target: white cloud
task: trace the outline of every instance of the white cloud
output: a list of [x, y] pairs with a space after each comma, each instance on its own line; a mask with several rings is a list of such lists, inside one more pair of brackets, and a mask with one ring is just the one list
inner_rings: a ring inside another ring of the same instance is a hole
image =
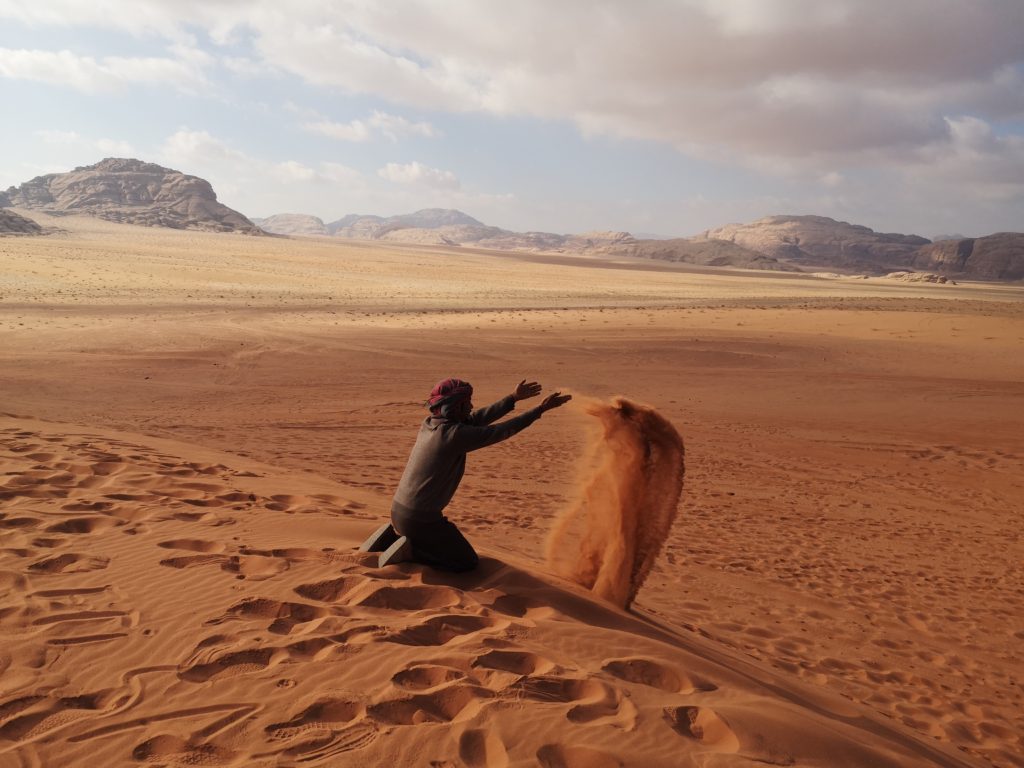
[[450, 171], [433, 168], [424, 165], [416, 160], [407, 164], [389, 163], [377, 171], [380, 177], [390, 181], [402, 184], [421, 184], [433, 188], [454, 190], [460, 188], [460, 183], [455, 174]]
[[366, 177], [358, 171], [338, 163], [325, 162], [313, 167], [295, 160], [269, 161], [246, 153], [203, 130], [194, 130], [183, 127], [167, 138], [157, 153], [158, 161], [185, 173], [199, 176], [209, 181], [223, 202], [247, 214], [262, 215], [284, 211], [323, 212], [325, 201], [334, 191], [347, 193], [366, 187]]
[[305, 130], [339, 140], [357, 142], [366, 141], [378, 134], [394, 142], [401, 136], [416, 135], [426, 137], [434, 137], [438, 134], [429, 122], [414, 122], [402, 117], [375, 110], [368, 118], [353, 120], [347, 123], [341, 123], [325, 120], [319, 120], [307, 123], [303, 126]]
[[315, 180], [317, 176], [317, 172], [313, 169], [296, 161], [287, 161], [273, 165], [273, 174], [282, 181], [287, 182], [307, 182]]
[[[167, 42], [166, 55], [152, 58], [91, 57], [65, 51], [0, 51], [0, 77], [20, 77], [96, 91], [143, 82], [200, 90], [216, 67], [209, 56], [220, 57], [221, 68], [255, 77], [268, 73], [295, 77], [338, 95], [360, 94], [391, 104], [385, 111], [343, 123], [304, 113], [291, 118], [311, 131], [349, 142], [431, 135], [434, 127], [394, 115], [407, 110], [470, 112], [570, 122], [584, 135], [654, 140], [696, 157], [734, 164], [810, 184], [840, 210], [860, 197], [864, 211], [890, 215], [886, 201], [899, 197], [903, 212], [972, 194], [1001, 204], [1004, 214], [1021, 201], [1024, 100], [1024, 3], [1017, 0], [878, 0], [637, 0], [631, 3], [526, 0], [503, 5], [456, 0], [442, 12], [431, 0], [373, 3], [362, 0], [251, 0], [134, 0], [130, 5], [116, 0], [0, 1], [0, 16], [27, 24], [111, 28]], [[392, 200], [415, 201], [425, 191], [454, 198], [459, 183], [453, 174], [416, 163], [390, 163], [368, 182], [392, 190]], [[292, 184], [350, 183], [322, 163], [306, 167], [262, 165], [263, 179], [293, 177]]]
[[343, 141], [359, 142], [366, 141], [371, 137], [370, 129], [364, 121], [354, 120], [349, 123], [340, 123], [321, 120], [316, 122], [306, 123], [303, 127], [306, 131]]
[[46, 144], [61, 145], [71, 145], [80, 143], [82, 139], [78, 133], [73, 131], [68, 131], [48, 129], [35, 130], [35, 134], [41, 138]]
[[136, 151], [133, 145], [126, 141], [106, 138], [92, 139], [84, 137], [73, 131], [49, 129], [40, 129], [35, 132], [47, 145], [60, 146], [78, 149], [95, 150], [105, 156], [111, 156], [130, 157], [135, 155]]
[[79, 55], [67, 50], [53, 51], [0, 48], [0, 77], [33, 81], [68, 87], [87, 92], [109, 91], [135, 84], [164, 84], [186, 92], [194, 92], [207, 88], [209, 84], [203, 73], [204, 55], [183, 55], [178, 58], [135, 57], [107, 57], [97, 58]]
[[[1024, 28], [1024, 3], [1001, 0], [907, 0], [887, 4], [848, 0], [685, 0], [601, 5], [524, 0], [496, 11], [492, 4], [464, 2], [444, 13], [433, 2], [367, 3], [360, 0], [296, 0], [286, 8], [275, 0], [256, 0], [241, 7], [233, 0], [137, 0], [128, 6], [113, 0], [51, 0], [45, 3], [0, 3], [0, 15], [35, 24], [89, 24], [163, 35], [188, 47], [188, 30], [201, 28], [216, 41], [247, 39], [254, 51], [244, 61], [226, 56], [224, 66], [254, 69], [262, 65], [312, 82], [416, 107], [572, 120], [584, 133], [657, 140], [700, 156], [758, 163], [774, 158], [810, 166], [820, 175], [826, 166], [876, 165], [948, 136], [944, 117], [968, 113], [989, 120], [1024, 116], [1024, 51], [1019, 30]], [[427, 134], [405, 123], [375, 124], [372, 118], [344, 123], [312, 121], [309, 129], [348, 141], [364, 141], [371, 135]], [[86, 83], [109, 81], [103, 62], [84, 62]], [[36, 62], [30, 70], [47, 70], [46, 62]]]
[[185, 128], [181, 128], [166, 140], [160, 152], [161, 157], [172, 162], [191, 165], [206, 166], [220, 166], [226, 164], [236, 164], [249, 165], [251, 161], [245, 154], [232, 148], [222, 141], [216, 139], [206, 131], [196, 131]]

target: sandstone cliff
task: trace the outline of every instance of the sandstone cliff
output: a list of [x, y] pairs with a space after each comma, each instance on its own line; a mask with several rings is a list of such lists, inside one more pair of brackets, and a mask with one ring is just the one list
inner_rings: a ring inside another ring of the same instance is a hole
[[910, 235], [878, 233], [866, 227], [819, 216], [771, 216], [746, 224], [732, 224], [707, 231], [694, 240], [725, 240], [785, 262], [813, 267], [835, 267], [877, 274], [885, 273], [910, 264], [917, 249], [930, 243], [926, 238]]
[[69, 172], [40, 176], [5, 191], [6, 205], [39, 210], [52, 214], [74, 214], [90, 216], [118, 222], [180, 229], [261, 234], [261, 230], [241, 214], [219, 203], [210, 184], [203, 179], [136, 159], [108, 158], [94, 165], [77, 168]]
[[1011, 281], [1024, 280], [1024, 233], [1002, 232], [983, 237], [941, 241], [924, 246], [917, 251], [911, 265], [917, 269], [932, 270], [965, 279]]

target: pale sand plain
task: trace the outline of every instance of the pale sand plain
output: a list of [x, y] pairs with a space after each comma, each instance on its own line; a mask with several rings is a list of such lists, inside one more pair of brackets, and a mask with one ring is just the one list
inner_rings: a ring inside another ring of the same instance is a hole
[[[798, 765], [1024, 765], [1022, 513], [1024, 498], [1024, 292], [1013, 287], [912, 285], [679, 269], [670, 265], [309, 240], [186, 233], [63, 218], [46, 222], [67, 231], [47, 238], [0, 238], [0, 584], [0, 765], [316, 765], [551, 766]], [[353, 548], [385, 515], [433, 382], [450, 374], [473, 381], [479, 403], [505, 395], [522, 377], [594, 397], [621, 395], [652, 405], [677, 425], [686, 443], [686, 482], [676, 525], [631, 614], [622, 612], [547, 574], [541, 551], [550, 522], [572, 494], [585, 417], [567, 407], [508, 442], [475, 455], [450, 513], [486, 557], [478, 573], [453, 578], [408, 565], [379, 570]]]

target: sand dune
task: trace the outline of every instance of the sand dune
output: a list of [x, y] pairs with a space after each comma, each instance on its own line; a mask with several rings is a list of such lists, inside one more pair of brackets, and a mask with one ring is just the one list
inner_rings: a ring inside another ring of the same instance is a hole
[[[545, 257], [160, 231], [67, 217], [61, 235], [0, 241], [0, 388], [5, 412], [0, 483], [0, 764], [616, 765], [739, 764], [756, 760], [804, 765], [1024, 765], [1020, 605], [1024, 591], [1019, 511], [1024, 509], [1024, 309], [1019, 288], [832, 281]], [[406, 567], [376, 571], [353, 547], [382, 517], [422, 415], [423, 388], [452, 373], [472, 380], [481, 399], [500, 396], [524, 376], [607, 400], [618, 394], [652, 405], [686, 436], [686, 488], [677, 519], [628, 615], [545, 573], [543, 538], [572, 494], [576, 461], [585, 447], [584, 417], [565, 408], [503, 445], [475, 454], [451, 513], [488, 558], [479, 575], [450, 581]]]
[[957, 756], [834, 695], [824, 695], [694, 638], [681, 637], [505, 559], [487, 558], [479, 572], [455, 580], [412, 565], [376, 570], [372, 557], [353, 550], [377, 514], [342, 488], [315, 478], [294, 479], [252, 462], [150, 438], [7, 417], [0, 420], [3, 502], [1, 568], [6, 590], [2, 623], [3, 699], [0, 703], [0, 755], [6, 763], [57, 765], [156, 763], [167, 765], [509, 765], [582, 766], [714, 764], [967, 765]]

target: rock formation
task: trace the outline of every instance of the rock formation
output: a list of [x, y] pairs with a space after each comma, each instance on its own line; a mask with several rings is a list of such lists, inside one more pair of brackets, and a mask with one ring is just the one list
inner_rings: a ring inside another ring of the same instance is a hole
[[911, 264], [915, 269], [932, 270], [964, 279], [1008, 281], [1024, 280], [1024, 233], [1002, 232], [983, 237], [935, 242], [920, 248], [915, 254]]
[[36, 222], [26, 217], [20, 215], [12, 211], [0, 208], [0, 236], [17, 235], [38, 235], [43, 234], [43, 228]]
[[[433, 208], [389, 217], [370, 215], [350, 214], [326, 225], [329, 234], [339, 237], [358, 239], [380, 239], [384, 238], [406, 242], [448, 242], [454, 236], [454, 243], [481, 239], [497, 229], [486, 225], [458, 210]], [[410, 232], [409, 230], [447, 230], [443, 235]], [[393, 236], [397, 231], [406, 231], [403, 235]]]
[[680, 238], [663, 240], [636, 240], [631, 243], [621, 243], [609, 246], [596, 248], [590, 251], [609, 255], [628, 256], [705, 266], [796, 272], [801, 272], [800, 268], [775, 258], [725, 240]]
[[910, 272], [906, 271], [901, 271], [885, 274], [884, 279], [896, 280], [901, 282], [918, 283], [922, 282], [926, 283], [947, 284], [956, 285], [956, 282], [946, 276], [933, 273]]
[[181, 229], [258, 234], [262, 231], [241, 214], [219, 203], [210, 184], [203, 179], [136, 159], [107, 158], [95, 165], [77, 168], [69, 172], [39, 176], [17, 187], [11, 187], [5, 192], [6, 205], [38, 210], [57, 215], [79, 214], [117, 222]]
[[327, 227], [321, 219], [315, 216], [303, 214], [289, 214], [277, 214], [261, 219], [252, 217], [251, 221], [266, 232], [276, 234], [302, 236], [325, 236], [329, 234]]
[[732, 224], [707, 231], [694, 240], [725, 240], [785, 262], [814, 267], [841, 268], [877, 274], [885, 273], [909, 265], [916, 250], [930, 242], [925, 238], [913, 235], [878, 233], [866, 227], [819, 216], [771, 216], [746, 224]]

